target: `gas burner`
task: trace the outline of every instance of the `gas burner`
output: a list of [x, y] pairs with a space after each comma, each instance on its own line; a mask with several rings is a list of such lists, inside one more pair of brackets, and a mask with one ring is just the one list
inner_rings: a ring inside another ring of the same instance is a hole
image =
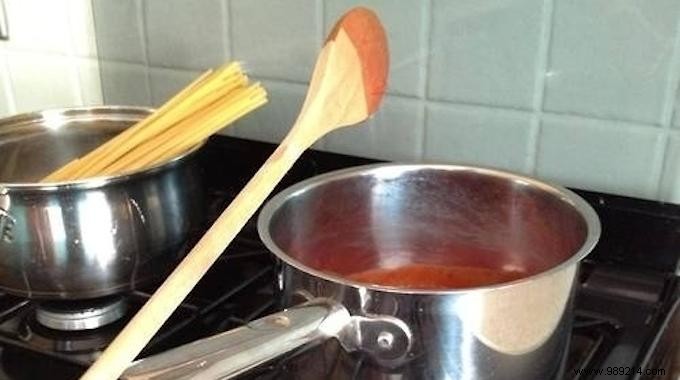
[[96, 357], [112, 340], [115, 336], [119, 327], [117, 322], [97, 329], [93, 329], [76, 331], [63, 331], [57, 330], [44, 326], [35, 319], [35, 316], [30, 316], [28, 319], [22, 322], [18, 330], [20, 339], [31, 346], [51, 353], [69, 355], [71, 360], [80, 363], [91, 363]]
[[127, 303], [123, 297], [118, 296], [91, 300], [73, 301], [56, 301], [44, 302], [39, 305], [36, 310], [36, 320], [44, 326], [52, 329], [64, 331], [75, 331], [96, 329], [109, 324], [118, 320], [124, 316], [127, 309]]

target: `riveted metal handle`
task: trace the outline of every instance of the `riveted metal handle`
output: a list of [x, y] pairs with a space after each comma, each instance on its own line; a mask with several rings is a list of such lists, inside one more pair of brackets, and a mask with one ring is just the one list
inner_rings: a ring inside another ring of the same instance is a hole
[[342, 331], [347, 335], [339, 337], [341, 343], [348, 351], [360, 350], [369, 355], [379, 364], [388, 367], [397, 367], [405, 362], [412, 345], [412, 334], [408, 326], [401, 320], [395, 317], [384, 315], [372, 315], [368, 316], [353, 316], [351, 325]]
[[13, 235], [12, 231], [15, 223], [15, 219], [9, 214], [10, 203], [10, 199], [8, 191], [6, 188], [0, 186], [0, 241], [9, 242], [13, 241]]
[[390, 316], [373, 316], [369, 317], [353, 316], [341, 305], [332, 300], [317, 298], [306, 303], [252, 322], [245, 326], [207, 338], [137, 361], [123, 373], [122, 378], [127, 380], [192, 378], [223, 379], [231, 378], [281, 355], [308, 344], [336, 337], [347, 351], [361, 350], [369, 354], [381, 364], [392, 365], [405, 357], [411, 346], [411, 332], [402, 321]]
[[193, 378], [220, 379], [231, 378], [294, 349], [315, 341], [326, 339], [335, 335], [350, 323], [350, 316], [346, 309], [334, 303], [317, 300], [300, 306], [256, 320], [245, 326], [182, 346], [135, 362], [123, 373], [122, 378], [128, 380]]

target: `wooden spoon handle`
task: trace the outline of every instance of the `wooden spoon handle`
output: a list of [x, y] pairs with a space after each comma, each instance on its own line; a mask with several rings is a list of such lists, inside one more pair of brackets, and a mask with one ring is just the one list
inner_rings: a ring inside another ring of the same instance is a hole
[[[334, 106], [330, 108], [326, 105], [338, 82], [338, 78], [323, 80], [327, 85], [311, 86], [314, 91], [309, 92], [302, 111], [288, 135], [207, 232], [146, 303], [128, 323], [98, 359], [80, 379], [87, 380], [116, 379], [122, 373], [189, 293], [261, 205], [302, 153], [327, 131], [338, 124], [338, 120], [345, 112], [345, 97], [341, 97], [342, 101], [331, 102]], [[330, 43], [323, 48], [320, 57], [326, 57], [332, 54], [334, 44]], [[315, 74], [321, 75], [327, 71], [322, 68], [315, 68]], [[348, 90], [338, 91], [342, 94]]]
[[[366, 119], [375, 111], [384, 92], [387, 74], [387, 49], [384, 30], [374, 13], [364, 8], [355, 8], [347, 13], [336, 26], [331, 36], [322, 49], [313, 73], [308, 93], [301, 112], [291, 130], [281, 144], [182, 262], [133, 318], [82, 378], [86, 380], [115, 379], [121, 374], [207, 271], [263, 202], [305, 149], [327, 133], [344, 126], [353, 125]], [[377, 64], [368, 64], [363, 60], [369, 60]], [[344, 27], [355, 29], [348, 31]]]
[[289, 144], [293, 135], [289, 134], [206, 233], [166, 280], [126, 326], [98, 359], [81, 378], [87, 380], [115, 379], [122, 373], [179, 305], [257, 210], [306, 148]]

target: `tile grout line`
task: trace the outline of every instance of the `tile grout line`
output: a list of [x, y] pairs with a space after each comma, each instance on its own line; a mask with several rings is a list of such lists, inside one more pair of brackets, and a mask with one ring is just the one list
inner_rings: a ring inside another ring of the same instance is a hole
[[266, 76], [253, 74], [252, 77], [260, 81], [263, 81], [274, 82], [278, 84], [284, 84], [286, 85], [306, 87], [308, 86], [308, 82], [304, 82], [300, 81], [285, 79], [281, 78], [277, 78]]
[[2, 68], [3, 74], [7, 79], [4, 84], [4, 90], [6, 94], [8, 103], [8, 110], [9, 114], [17, 114], [17, 109], [16, 100], [14, 92], [14, 85], [9, 67], [8, 59], [7, 54], [7, 50], [5, 50], [2, 55]]
[[143, 48], [143, 53], [142, 57], [145, 70], [145, 76], [146, 80], [145, 85], [148, 97], [148, 105], [153, 106], [153, 98], [151, 88], [150, 59], [149, 61], [149, 43], [147, 27], [147, 21], [146, 8], [143, 4], [143, 0], [136, 0], [137, 16], [137, 20], [140, 26], [140, 31]]
[[645, 125], [658, 130], [661, 126], [657, 123], [652, 123], [641, 120], [636, 120], [613, 118], [609, 118], [597, 115], [574, 113], [563, 111], [551, 111], [541, 110], [540, 114], [542, 119], [546, 119], [546, 117], [552, 117], [576, 119], [589, 120], [594, 122], [613, 123], [620, 125], [634, 126]]
[[[508, 113], [525, 115], [528, 114], [533, 114], [533, 110], [531, 109], [516, 108], [499, 105], [478, 103], [473, 103], [443, 100], [425, 99], [424, 101], [429, 105], [448, 107], [452, 107], [463, 108], [473, 110], [489, 110]], [[419, 100], [419, 99], [415, 97], [397, 94], [392, 96], [404, 99]]]
[[[325, 34], [324, 32], [326, 28], [325, 11], [325, 4], [323, 0], [316, 0], [316, 12], [315, 16], [316, 20], [316, 26], [315, 30], [316, 36], [316, 41], [318, 49], [321, 49], [325, 39]], [[313, 145], [312, 149], [327, 150], [327, 138], [322, 138]], [[306, 81], [302, 84], [308, 86], [309, 82], [310, 81]]]
[[[234, 22], [234, 7], [231, 0], [223, 0], [223, 7], [226, 18], [223, 22], [226, 22], [226, 26], [224, 30], [226, 37], [225, 41], [226, 47], [225, 54], [229, 55], [229, 60], [233, 62], [236, 58], [234, 51], [234, 37], [235, 33]], [[233, 125], [225, 129], [222, 129], [219, 133], [234, 137], [245, 137], [239, 132], [240, 130], [239, 125], [243, 125], [243, 120], [237, 120]], [[250, 76], [250, 74], [247, 67], [242, 66], [245, 72]]]
[[675, 104], [678, 94], [678, 87], [680, 83], [680, 13], [677, 16], [676, 28], [672, 54], [669, 64], [669, 73], [666, 84], [665, 93], [665, 99], [660, 118], [660, 125], [662, 129], [659, 143], [659, 149], [656, 149], [654, 154], [650, 186], [655, 186], [655, 189], [651, 189], [656, 199], [661, 199], [663, 195], [663, 172], [666, 165], [670, 142], [670, 132], [672, 125], [674, 109]]
[[87, 60], [95, 66], [97, 77], [99, 93], [99, 104], [101, 105], [106, 104], [104, 93], [102, 59], [100, 57], [100, 39], [96, 38], [97, 35], [96, 30], [96, 22], [94, 0], [89, 0], [87, 6], [90, 19], [91, 17], [92, 27], [91, 32], [93, 33], [94, 43], [93, 47], [95, 51], [91, 52], [88, 51]]
[[[205, 71], [199, 69], [177, 68], [168, 67], [160, 66], [147, 66], [152, 70], [157, 70], [169, 72], [173, 72], [181, 74], [188, 74], [199, 75]], [[141, 64], [130, 64], [122, 62], [120, 65], [127, 65], [141, 67], [146, 67]]]
[[536, 72], [532, 103], [532, 114], [528, 139], [528, 150], [525, 165], [525, 169], [528, 174], [535, 175], [537, 166], [539, 145], [540, 136], [543, 117], [543, 108], [547, 83], [546, 79], [549, 66], [549, 56], [552, 39], [552, 35], [554, 18], [554, 0], [544, 0], [544, 5], [542, 11], [542, 18], [539, 45], [536, 60]]
[[677, 94], [680, 77], [680, 71], [678, 70], [680, 63], [680, 13], [676, 25], [676, 32], [674, 37], [672, 54], [669, 64], [669, 73], [666, 83], [665, 94], [665, 101], [662, 107], [659, 124], [664, 128], [669, 128], [672, 122], [674, 105], [676, 100], [675, 95]]
[[315, 15], [317, 22], [316, 34], [317, 40], [317, 44], [320, 49], [324, 41], [324, 36], [325, 38], [324, 32], [326, 28], [325, 11], [325, 5], [323, 0], [316, 0], [316, 15]]
[[650, 176], [651, 180], [650, 181], [649, 186], [654, 186], [655, 188], [650, 189], [649, 193], [654, 199], [661, 200], [664, 192], [662, 187], [663, 181], [663, 171], [666, 164], [666, 160], [669, 150], [670, 140], [669, 136], [670, 132], [666, 127], [660, 132], [659, 141], [655, 144], [657, 145], [652, 160], [652, 172]]
[[420, 92], [419, 100], [421, 113], [420, 117], [419, 146], [416, 152], [416, 157], [418, 161], [423, 161], [425, 157], [427, 130], [427, 109], [428, 105], [427, 96], [429, 89], [430, 61], [429, 57], [432, 44], [432, 25], [434, 14], [434, 9], [433, 0], [425, 0], [425, 9], [422, 16], [423, 21], [420, 39], [421, 41], [421, 47], [420, 54], [423, 61], [420, 66], [420, 73], [422, 82]]
[[233, 43], [232, 38], [233, 34], [233, 30], [231, 2], [230, 0], [223, 0], [221, 3], [222, 20], [222, 24], [223, 42], [223, 59], [228, 60], [234, 60]]
[[[601, 118], [588, 115], [583, 115], [548, 111], [544, 111], [540, 113], [542, 118], [551, 118], [563, 120], [623, 125], [630, 128], [647, 131], [660, 129], [658, 125], [641, 122]], [[474, 104], [436, 100], [430, 100], [424, 99], [425, 106], [448, 107], [461, 110], [469, 110], [481, 112], [492, 112], [518, 115], [531, 116], [535, 112], [530, 109], [518, 109], [492, 105]], [[277, 78], [261, 76], [255, 76], [259, 80], [268, 81], [276, 84], [303, 87], [307, 85], [307, 83]], [[395, 94], [387, 94], [388, 97], [394, 99], [414, 102], [418, 102], [422, 99], [409, 95]], [[151, 66], [153, 68], [178, 71], [183, 72], [190, 72], [191, 70], [169, 68], [158, 66]], [[121, 62], [121, 64], [136, 65], [133, 64]], [[136, 66], [141, 66], [137, 63]]]
[[74, 95], [76, 95], [76, 103], [80, 106], [84, 106], [84, 90], [80, 75], [79, 65], [76, 56], [74, 42], [76, 37], [73, 33], [73, 6], [71, 2], [66, 2], [66, 18], [68, 26], [67, 60], [69, 63], [69, 70], [71, 78], [71, 82], [77, 91], [71, 90]]
[[93, 59], [96, 63], [97, 67], [97, 71], [99, 76], [99, 85], [100, 89], [101, 101], [102, 105], [108, 104], [107, 95], [105, 89], [104, 79], [105, 75], [104, 70], [104, 65], [114, 61], [106, 59], [100, 56], [101, 46], [102, 42], [101, 38], [97, 38], [97, 20], [94, 0], [90, 0], [90, 6], [93, 24], [93, 30], [92, 30], [95, 35], [95, 49], [96, 53]]
[[615, 126], [613, 127], [619, 126], [637, 129], [643, 129], [647, 131], [656, 131], [661, 128], [656, 124], [653, 124], [641, 122], [635, 122], [613, 119], [608, 119], [576, 114], [547, 111], [541, 111], [541, 118], [543, 121], [550, 119], [563, 121], [587, 123], [596, 123], [602, 125]]

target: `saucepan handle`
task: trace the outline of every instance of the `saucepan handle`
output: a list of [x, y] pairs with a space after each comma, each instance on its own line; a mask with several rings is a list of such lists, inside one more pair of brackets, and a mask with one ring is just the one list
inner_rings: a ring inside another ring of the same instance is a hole
[[122, 379], [152, 379], [156, 380], [167, 379], [187, 379], [197, 377], [209, 379], [220, 379], [234, 377], [248, 370], [304, 345], [336, 336], [353, 321], [347, 310], [336, 302], [323, 299], [316, 299], [302, 305], [262, 318], [236, 329], [182, 346], [135, 362], [124, 373]]
[[12, 231], [15, 221], [15, 219], [10, 215], [9, 211], [10, 203], [10, 199], [8, 191], [5, 187], [0, 186], [0, 241], [11, 242], [13, 237]]

